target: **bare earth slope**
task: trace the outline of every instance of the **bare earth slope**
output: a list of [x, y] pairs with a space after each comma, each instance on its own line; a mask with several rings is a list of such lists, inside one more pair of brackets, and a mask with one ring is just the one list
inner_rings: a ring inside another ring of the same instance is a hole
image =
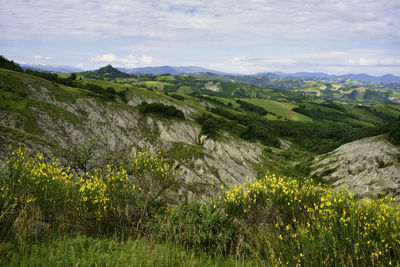
[[[22, 113], [14, 109], [0, 109], [0, 152], [5, 152], [10, 144], [16, 146], [25, 143], [34, 151], [48, 151], [47, 141], [57, 142], [63, 147], [69, 147], [74, 144], [79, 145], [89, 144], [94, 137], [98, 137], [102, 146], [104, 156], [111, 152], [123, 149], [134, 151], [163, 151], [166, 157], [174, 160], [176, 167], [182, 167], [182, 177], [195, 189], [187, 196], [181, 196], [191, 198], [193, 193], [202, 198], [213, 195], [222, 187], [228, 188], [245, 181], [246, 176], [255, 177], [257, 173], [253, 166], [262, 163], [262, 145], [244, 141], [228, 134], [224, 134], [217, 140], [207, 139], [202, 135], [200, 126], [193, 122], [190, 116], [197, 111], [192, 108], [184, 105], [176, 107], [185, 113], [187, 119], [183, 121], [163, 119], [152, 116], [142, 116], [135, 106], [146, 100], [150, 103], [156, 101], [143, 95], [132, 93], [128, 100], [128, 104], [104, 101], [81, 92], [75, 89], [69, 89], [75, 94], [70, 97], [56, 97], [61, 91], [60, 86], [28, 75], [10, 72], [9, 76], [18, 80], [24, 88], [25, 98], [17, 102], [30, 101]], [[26, 119], [22, 114], [31, 114], [30, 119], [37, 132], [34, 136], [25, 132]], [[158, 102], [166, 102], [163, 98]]]
[[374, 197], [380, 195], [389, 193], [400, 200], [400, 148], [389, 142], [386, 135], [377, 136], [366, 138], [349, 143], [343, 145], [331, 152], [317, 157], [313, 162], [313, 167], [314, 171], [311, 174], [323, 175], [326, 180], [333, 182], [332, 186], [337, 188], [340, 187], [346, 187], [355, 194], [361, 197]]

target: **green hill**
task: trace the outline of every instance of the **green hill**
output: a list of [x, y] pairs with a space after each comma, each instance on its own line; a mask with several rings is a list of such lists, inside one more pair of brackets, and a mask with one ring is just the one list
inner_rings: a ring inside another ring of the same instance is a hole
[[359, 82], [352, 84], [341, 84], [330, 81], [307, 81], [299, 79], [273, 78], [264, 76], [248, 75], [223, 75], [208, 73], [198, 73], [200, 77], [245, 83], [251, 84], [264, 87], [298, 92], [305, 95], [320, 97], [330, 100], [354, 104], [372, 105], [381, 103], [400, 105], [400, 93], [396, 91], [382, 88], [382, 86], [377, 86], [378, 89], [371, 88], [371, 83], [367, 83], [364, 87], [363, 83]]

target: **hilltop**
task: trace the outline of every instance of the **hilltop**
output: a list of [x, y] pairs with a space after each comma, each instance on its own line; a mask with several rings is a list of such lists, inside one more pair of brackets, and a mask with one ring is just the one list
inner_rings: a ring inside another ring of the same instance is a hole
[[82, 74], [89, 78], [126, 78], [130, 77], [130, 75], [124, 72], [122, 72], [115, 68], [111, 65], [108, 65], [103, 67], [98, 69], [99, 70], [85, 72]]

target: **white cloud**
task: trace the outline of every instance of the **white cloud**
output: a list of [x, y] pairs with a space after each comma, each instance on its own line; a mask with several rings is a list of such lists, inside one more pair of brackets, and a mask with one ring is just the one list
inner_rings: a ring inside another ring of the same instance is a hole
[[[397, 59], [400, 54], [400, 15], [400, 2], [395, 0], [323, 0], [289, 0], [283, 1], [261, 0], [227, 0], [209, 1], [187, 0], [87, 0], [50, 1], [46, 0], [2, 0], [0, 11], [0, 49], [5, 50], [12, 45], [18, 45], [15, 54], [26, 62], [31, 56], [30, 51], [40, 46], [30, 46], [32, 40], [44, 45], [47, 41], [59, 40], [69, 44], [76, 41], [76, 45], [58, 52], [72, 59], [78, 55], [82, 59], [89, 57], [90, 64], [106, 62], [126, 66], [151, 64], [163, 57], [163, 64], [175, 64], [176, 60], [181, 60], [178, 64], [188, 64], [199, 62], [203, 65], [216, 65], [236, 71], [244, 71], [248, 72], [263, 69], [298, 67], [321, 68], [344, 66], [371, 68], [375, 66], [398, 65]], [[79, 54], [81, 44], [92, 56]], [[54, 58], [42, 56], [36, 59], [55, 61], [56, 54], [52, 54]], [[366, 49], [378, 48], [387, 51], [376, 53], [370, 52]], [[28, 51], [23, 58], [19, 47]], [[45, 55], [46, 52], [33, 50], [35, 54]], [[275, 44], [277, 48], [273, 50], [268, 49]], [[115, 53], [103, 53], [111, 50]], [[356, 47], [359, 51], [352, 53]]]
[[144, 55], [143, 55], [139, 57], [133, 55], [129, 55], [125, 57], [119, 57], [112, 53], [108, 54], [104, 54], [99, 56], [90, 57], [88, 61], [103, 63], [101, 64], [111, 63], [115, 64], [120, 67], [134, 67], [139, 65], [143, 65], [150, 64], [153, 60], [152, 56]]
[[185, 39], [199, 39], [205, 34], [214, 38], [222, 35], [230, 41], [240, 36], [249, 37], [248, 42], [285, 39], [292, 40], [313, 40], [322, 38], [326, 40], [364, 38], [399, 38], [400, 34], [398, 30], [400, 5], [396, 0], [350, 0], [346, 1], [328, 0], [323, 1], [307, 0], [268, 1], [256, 0], [249, 1], [233, 0], [205, 1], [136, 0], [94, 1], [83, 1], [75, 0], [57, 1], [37, 0], [33, 1], [15, 0], [4, 0], [0, 12], [0, 22], [3, 38], [20, 39], [29, 38], [50, 38], [56, 36], [63, 38], [85, 38], [89, 39], [122, 36], [174, 39], [178, 36]]
[[103, 54], [105, 55], [97, 56], [91, 59], [92, 61], [97, 62], [115, 62], [116, 60], [116, 56], [113, 54]]
[[141, 62], [146, 64], [150, 64], [152, 61], [152, 56], [150, 56], [142, 55], [140, 59]]

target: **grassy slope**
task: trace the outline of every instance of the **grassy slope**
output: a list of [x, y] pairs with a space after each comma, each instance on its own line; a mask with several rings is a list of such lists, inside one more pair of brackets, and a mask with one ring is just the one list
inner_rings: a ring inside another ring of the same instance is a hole
[[[311, 121], [312, 119], [306, 116], [293, 111], [291, 110], [295, 107], [297, 107], [297, 105], [293, 103], [283, 102], [278, 102], [273, 100], [263, 99], [246, 99], [244, 100], [248, 102], [259, 106], [262, 107], [268, 111], [276, 113], [277, 115], [290, 120], [297, 121]], [[278, 118], [270, 114], [266, 116], [269, 119], [276, 119]]]

